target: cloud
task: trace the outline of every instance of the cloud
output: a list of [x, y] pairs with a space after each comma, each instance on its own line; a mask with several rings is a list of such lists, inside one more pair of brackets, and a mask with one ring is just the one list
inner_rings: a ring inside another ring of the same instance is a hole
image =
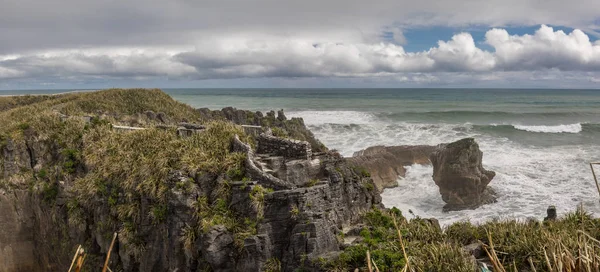
[[549, 0], [540, 2], [536, 0], [492, 0], [482, 1], [460, 0], [422, 0], [418, 1], [400, 0], [350, 1], [342, 0], [313, 0], [291, 1], [261, 0], [214, 0], [194, 1], [184, 0], [162, 1], [131, 0], [125, 1], [35, 0], [3, 0], [0, 16], [0, 54], [11, 54], [45, 50], [62, 50], [66, 48], [117, 47], [138, 47], [143, 46], [158, 47], [193, 43], [198, 40], [217, 39], [245, 33], [249, 35], [255, 33], [329, 42], [376, 42], [382, 31], [392, 25], [401, 29], [417, 26], [461, 26], [479, 25], [494, 26], [551, 24], [591, 30], [600, 30], [598, 18], [600, 7], [600, 0]]
[[172, 61], [173, 54], [159, 50], [137, 49], [95, 49], [93, 50], [73, 50], [53, 51], [36, 54], [7, 57], [0, 61], [0, 78], [24, 78], [51, 77], [67, 79], [75, 77], [121, 77], [139, 78], [163, 76], [172, 76], [181, 77], [195, 73], [195, 69], [186, 65]]
[[485, 43], [494, 50], [485, 50], [477, 46], [472, 36], [466, 32], [455, 34], [449, 41], [439, 41], [436, 47], [421, 52], [406, 52], [402, 46], [388, 42], [325, 42], [301, 38], [290, 38], [272, 35], [258, 35], [250, 37], [245, 35], [202, 41], [191, 47], [176, 47], [169, 49], [148, 47], [144, 48], [98, 48], [70, 50], [54, 50], [20, 55], [0, 56], [0, 79], [51, 78], [68, 81], [74, 78], [125, 78], [142, 79], [163, 77], [175, 80], [188, 79], [277, 78], [324, 78], [328, 77], [349, 78], [395, 78], [400, 82], [408, 81], [421, 82], [437, 82], [449, 76], [439, 77], [435, 74], [470, 74], [482, 81], [498, 79], [498, 72], [538, 71], [559, 76], [561, 72], [588, 72], [600, 74], [600, 42], [592, 43], [587, 35], [578, 29], [568, 34], [543, 25], [533, 34], [511, 35], [504, 29], [496, 28], [489, 30], [485, 36]]
[[495, 55], [497, 62], [497, 69], [508, 70], [548, 69], [555, 68], [561, 70], [585, 70], [596, 71], [600, 70], [600, 43], [591, 43], [589, 37], [580, 30], [576, 29], [568, 34], [561, 31], [555, 31], [550, 27], [543, 25], [532, 35], [510, 36], [506, 30], [502, 29], [492, 29], [486, 33], [486, 42], [495, 48]]

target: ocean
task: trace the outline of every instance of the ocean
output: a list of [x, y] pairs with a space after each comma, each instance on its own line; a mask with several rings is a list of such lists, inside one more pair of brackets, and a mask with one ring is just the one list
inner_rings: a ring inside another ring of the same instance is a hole
[[[433, 167], [417, 165], [408, 167], [406, 177], [398, 179], [398, 187], [385, 190], [382, 195], [384, 206], [400, 208], [407, 216], [409, 209], [420, 217], [436, 217], [443, 225], [462, 220], [469, 220], [476, 223], [496, 218], [501, 219], [543, 219], [548, 205], [556, 205], [559, 215], [574, 210], [581, 204], [588, 211], [600, 217], [600, 199], [588, 162], [600, 161], [600, 90], [484, 89], [164, 89], [174, 98], [191, 106], [218, 109], [229, 106], [260, 111], [284, 109], [288, 117], [302, 117], [307, 125], [320, 140], [331, 149], [335, 149], [345, 156], [350, 156], [356, 151], [375, 145], [433, 145], [450, 142], [467, 137], [474, 137], [483, 152], [484, 168], [497, 172], [490, 185], [498, 194], [498, 202], [472, 210], [442, 213], [444, 203], [431, 177]], [[0, 94], [22, 94], [28, 91], [1, 91]], [[600, 164], [596, 169], [600, 175]]]

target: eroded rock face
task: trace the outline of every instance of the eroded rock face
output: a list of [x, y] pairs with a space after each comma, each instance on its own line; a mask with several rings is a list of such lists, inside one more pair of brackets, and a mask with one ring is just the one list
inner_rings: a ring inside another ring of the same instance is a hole
[[482, 165], [482, 158], [483, 154], [478, 145], [473, 138], [466, 138], [452, 143], [439, 145], [437, 149], [430, 155], [430, 160], [433, 165], [433, 178], [440, 191], [443, 200], [447, 203], [444, 207], [444, 211], [470, 209], [474, 209], [483, 204], [495, 202], [495, 198], [492, 190], [486, 187], [495, 176], [495, 172], [484, 169]]
[[429, 158], [429, 154], [434, 151], [436, 147], [432, 146], [420, 145], [418, 146], [375, 146], [356, 152], [353, 157], [347, 159], [351, 164], [362, 167], [370, 173], [378, 192], [382, 192], [384, 188], [392, 188], [398, 186], [397, 180], [399, 176], [404, 176], [406, 172], [404, 167], [415, 164], [430, 164]]
[[207, 234], [205, 234], [202, 240], [202, 254], [207, 262], [209, 263], [214, 271], [232, 271], [234, 268], [234, 263], [230, 261], [233, 257], [234, 243], [233, 235], [227, 231], [226, 226], [218, 225], [212, 228]]
[[35, 248], [34, 235], [34, 227], [33, 212], [30, 207], [31, 196], [24, 191], [20, 191], [13, 194], [6, 195], [4, 192], [0, 192], [0, 223], [0, 260], [0, 272], [17, 271], [41, 271], [41, 265], [34, 257]]
[[[344, 226], [350, 226], [360, 220], [363, 213], [374, 207], [381, 207], [381, 198], [379, 194], [365, 186], [371, 180], [356, 174], [347, 164], [343, 158], [328, 153], [321, 158], [322, 169], [328, 181], [311, 186], [285, 190], [277, 190], [266, 195], [262, 211], [263, 217], [257, 228], [257, 234], [246, 239], [244, 245], [243, 255], [237, 262], [235, 271], [263, 271], [265, 263], [270, 259], [276, 259], [281, 261], [281, 271], [296, 271], [299, 267], [303, 267], [305, 271], [321, 271], [310, 266], [321, 257], [325, 258], [331, 254], [339, 251], [342, 245], [337, 239], [337, 234], [341, 233]], [[252, 205], [246, 197], [252, 190], [253, 184], [232, 184], [232, 209], [241, 214], [252, 214], [251, 210]]]
[[[205, 108], [196, 109], [206, 120], [219, 119], [223, 119], [228, 120], [236, 124], [241, 125], [263, 126], [264, 127], [279, 128], [283, 130], [288, 134], [289, 138], [305, 141], [309, 142], [313, 152], [317, 153], [327, 151], [327, 149], [314, 135], [306, 126], [302, 118], [287, 118], [282, 110], [276, 112], [272, 111], [267, 112], [264, 114], [259, 111], [254, 112], [245, 110], [241, 110], [231, 107], [227, 107], [220, 110], [212, 110]], [[256, 135], [263, 133], [260, 130]]]

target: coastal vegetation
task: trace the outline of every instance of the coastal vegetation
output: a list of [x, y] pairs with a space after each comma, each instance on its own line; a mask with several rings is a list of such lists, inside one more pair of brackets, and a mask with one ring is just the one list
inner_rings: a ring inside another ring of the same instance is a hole
[[[110, 236], [115, 230], [132, 255], [139, 256], [144, 249], [139, 228], [147, 222], [156, 225], [163, 223], [171, 212], [169, 206], [174, 190], [188, 195], [191, 184], [198, 183], [199, 178], [209, 176], [224, 176], [220, 180], [207, 179], [215, 189], [215, 196], [198, 197], [194, 203], [196, 223], [186, 230], [186, 237], [194, 237], [209, 230], [212, 225], [223, 224], [240, 239], [253, 231], [252, 219], [236, 217], [228, 207], [229, 195], [228, 182], [244, 179], [243, 162], [245, 154], [230, 151], [232, 139], [235, 135], [248, 142], [253, 141], [239, 126], [224, 120], [203, 120], [198, 112], [187, 105], [177, 102], [161, 91], [140, 89], [128, 90], [115, 89], [106, 91], [48, 96], [3, 97], [0, 102], [4, 110], [0, 113], [0, 133], [4, 149], [16, 150], [22, 147], [27, 154], [17, 154], [14, 162], [3, 161], [2, 169], [5, 177], [0, 184], [7, 189], [29, 188], [31, 192], [40, 194], [47, 205], [56, 205], [59, 195], [67, 200], [69, 225], [62, 228], [78, 228], [90, 220], [90, 215], [100, 216], [101, 221], [95, 224], [95, 230]], [[188, 137], [179, 137], [175, 130], [178, 121], [202, 123], [205, 127], [205, 133], [196, 133]], [[124, 133], [112, 127], [116, 125], [135, 126], [145, 129], [133, 130]], [[151, 118], [155, 114], [162, 114], [166, 120]], [[16, 173], [11, 173], [11, 165], [19, 166]]]
[[384, 211], [375, 209], [366, 214], [364, 220], [365, 225], [360, 232], [360, 241], [346, 248], [337, 260], [325, 262], [324, 267], [332, 271], [347, 271], [356, 268], [368, 270], [367, 252], [369, 252], [372, 265], [378, 267], [379, 271], [439, 271], [476, 271], [484, 262], [491, 271], [597, 271], [600, 267], [600, 219], [591, 217], [591, 214], [581, 209], [555, 220], [541, 222], [536, 220], [494, 220], [476, 225], [466, 221], [454, 223], [442, 229], [431, 221], [417, 216], [410, 219], [403, 216], [399, 210], [394, 208]]

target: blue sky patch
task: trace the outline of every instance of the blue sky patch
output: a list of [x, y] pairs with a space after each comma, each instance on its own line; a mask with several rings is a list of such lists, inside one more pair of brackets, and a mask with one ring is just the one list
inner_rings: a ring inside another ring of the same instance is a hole
[[[485, 33], [493, 27], [481, 26], [475, 26], [459, 28], [451, 27], [435, 26], [437, 27], [424, 27], [404, 29], [403, 33], [406, 39], [406, 43], [403, 46], [406, 52], [416, 52], [425, 51], [437, 46], [439, 40], [446, 41], [450, 40], [452, 36], [462, 32], [466, 32], [471, 34], [477, 46], [483, 50], [494, 51], [493, 47], [485, 44]], [[532, 26], [510, 27], [497, 27], [499, 28], [506, 29], [510, 35], [515, 35], [534, 34], [540, 27], [540, 25], [536, 25]], [[547, 25], [552, 27], [556, 31], [561, 30], [567, 34], [573, 31], [575, 29], [568, 27], [551, 25]], [[385, 40], [390, 42], [394, 42], [393, 32], [385, 31], [382, 36]], [[586, 33], [592, 42], [597, 41], [599, 37]]]

